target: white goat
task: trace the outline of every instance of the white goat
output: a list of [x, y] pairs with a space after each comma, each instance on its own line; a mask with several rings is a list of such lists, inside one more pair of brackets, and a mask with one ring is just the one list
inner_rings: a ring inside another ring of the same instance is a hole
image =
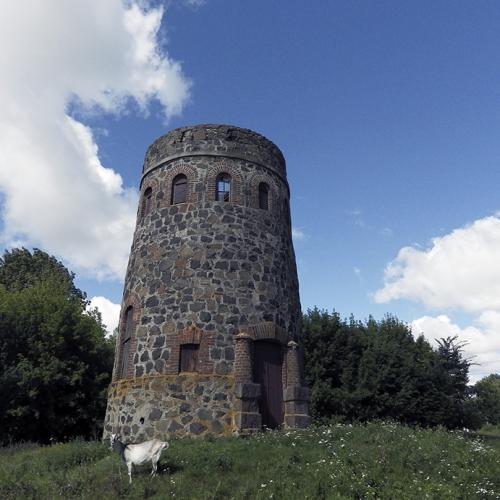
[[168, 449], [169, 445], [168, 442], [161, 441], [157, 439], [147, 441], [137, 444], [124, 444], [116, 434], [111, 434], [110, 437], [111, 450], [119, 453], [123, 461], [126, 463], [129, 477], [129, 483], [132, 483], [132, 465], [142, 465], [150, 461], [152, 462], [152, 468], [151, 477], [157, 472], [157, 464], [163, 449]]

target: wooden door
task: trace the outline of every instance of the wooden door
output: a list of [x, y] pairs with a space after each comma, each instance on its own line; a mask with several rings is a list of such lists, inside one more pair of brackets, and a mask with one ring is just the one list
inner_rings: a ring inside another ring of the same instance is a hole
[[282, 350], [279, 344], [267, 341], [256, 341], [254, 344], [254, 382], [261, 384], [261, 395], [259, 403], [262, 417], [262, 425], [271, 428], [276, 428], [283, 423], [284, 413], [282, 378]]

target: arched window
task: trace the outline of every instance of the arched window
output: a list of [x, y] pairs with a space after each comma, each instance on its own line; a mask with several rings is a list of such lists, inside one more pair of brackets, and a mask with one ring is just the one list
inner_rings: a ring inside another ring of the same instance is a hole
[[229, 174], [225, 173], [222, 173], [217, 176], [216, 181], [216, 201], [229, 202], [230, 200], [231, 178]]
[[259, 185], [259, 208], [264, 210], [268, 210], [269, 208], [269, 187], [267, 183], [261, 182]]
[[130, 362], [129, 358], [130, 356], [130, 349], [132, 333], [133, 319], [133, 309], [130, 305], [126, 310], [125, 314], [124, 323], [124, 327], [121, 344], [121, 357], [120, 378], [125, 378], [128, 374]]
[[187, 198], [187, 177], [183, 174], [178, 174], [174, 179], [172, 183], [171, 204], [185, 203]]
[[152, 189], [153, 188], [149, 187], [144, 191], [141, 212], [141, 219], [148, 215], [151, 210], [152, 202]]

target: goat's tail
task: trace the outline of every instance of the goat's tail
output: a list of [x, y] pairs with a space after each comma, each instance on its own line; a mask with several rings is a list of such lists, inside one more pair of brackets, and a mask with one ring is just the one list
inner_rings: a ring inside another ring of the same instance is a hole
[[162, 444], [162, 450], [167, 450], [169, 447], [169, 443], [167, 441], [163, 441]]

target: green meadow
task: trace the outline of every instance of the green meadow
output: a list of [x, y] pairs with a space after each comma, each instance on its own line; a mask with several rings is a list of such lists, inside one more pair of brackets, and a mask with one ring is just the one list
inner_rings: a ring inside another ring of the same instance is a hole
[[128, 484], [127, 471], [117, 455], [110, 452], [108, 443], [77, 441], [44, 447], [27, 444], [0, 449], [0, 499], [27, 498], [78, 498], [109, 499], [113, 498], [198, 499], [356, 499], [373, 498], [400, 499], [486, 499], [500, 498], [500, 440], [484, 437], [465, 437], [462, 433], [436, 429], [417, 429], [393, 423], [369, 423], [364, 425], [338, 424], [314, 427], [306, 431], [272, 431], [246, 438], [175, 439], [162, 455], [159, 468], [161, 472], [155, 477], [149, 477], [150, 466], [134, 468], [132, 485]]

